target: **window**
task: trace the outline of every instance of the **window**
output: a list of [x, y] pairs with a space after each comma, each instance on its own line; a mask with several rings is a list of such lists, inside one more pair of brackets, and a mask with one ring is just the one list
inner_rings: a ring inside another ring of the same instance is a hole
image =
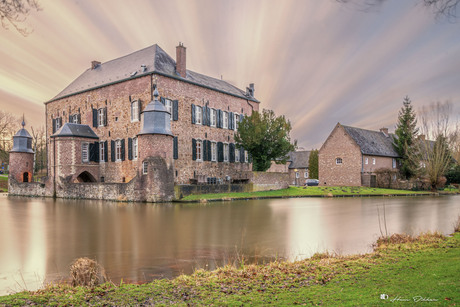
[[366, 156], [365, 161], [366, 166], [368, 163], [368, 158]]
[[236, 148], [235, 149], [235, 162], [240, 162], [240, 150]]
[[300, 176], [299, 172], [296, 172], [295, 175], [296, 178], [299, 178]]
[[133, 139], [132, 147], [133, 151], [133, 159], [136, 160], [137, 160], [138, 156], [138, 138], [136, 137], [134, 138]]
[[101, 126], [105, 126], [105, 117], [104, 110], [105, 109], [101, 108], [97, 110], [98, 120], [98, 126], [101, 127]]
[[105, 144], [104, 142], [100, 142], [99, 145], [99, 161], [101, 162], [105, 162], [105, 150], [106, 152]]
[[222, 123], [223, 121], [223, 127], [224, 129], [228, 129], [228, 112], [224, 111], [223, 114], [223, 118]]
[[223, 152], [224, 158], [224, 162], [228, 162], [229, 160], [229, 145], [228, 143], [224, 143], [223, 146]]
[[143, 162], [143, 168], [142, 166], [143, 172], [144, 175], [148, 173], [148, 164], [147, 162]]
[[342, 163], [342, 158], [336, 158], [336, 165], [341, 165]]
[[244, 154], [244, 162], [247, 163], [248, 163], [248, 153], [245, 149]]
[[82, 144], [82, 162], [89, 162], [89, 143], [85, 143], [87, 142], [83, 143]]
[[196, 106], [195, 109], [195, 122], [196, 124], [200, 124], [201, 126], [202, 122], [202, 108], [200, 106]]
[[372, 158], [372, 164], [375, 165], [376, 163], [376, 159], [374, 158]]
[[168, 99], [165, 99], [165, 107], [170, 114], [170, 118], [172, 118], [173, 111], [172, 106], [172, 101]]
[[117, 140], [116, 142], [115, 140], [115, 157], [116, 161], [121, 161], [122, 157], [121, 159], [121, 140]]
[[131, 120], [132, 122], [139, 121], [139, 101], [136, 100], [131, 103]]
[[75, 114], [73, 115], [72, 115], [68, 118], [70, 119], [69, 121], [70, 123], [79, 124], [78, 115], [79, 114]]
[[56, 118], [55, 121], [55, 131], [59, 130], [61, 126], [61, 118]]
[[211, 142], [211, 161], [216, 162], [217, 160], [217, 143], [215, 142]]
[[196, 140], [196, 160], [199, 161], [203, 161], [203, 144], [202, 140]]
[[210, 118], [210, 124], [212, 127], [216, 127], [217, 117], [217, 111], [215, 109], [211, 109], [210, 114], [211, 115]]
[[240, 117], [240, 115], [236, 113], [234, 115], [234, 130], [237, 131]]
[[308, 178], [309, 176], [309, 172], [307, 171], [305, 171], [304, 176], [304, 178]]
[[394, 157], [392, 160], [392, 167], [395, 168], [396, 168], [397, 164], [396, 165], [396, 160]]

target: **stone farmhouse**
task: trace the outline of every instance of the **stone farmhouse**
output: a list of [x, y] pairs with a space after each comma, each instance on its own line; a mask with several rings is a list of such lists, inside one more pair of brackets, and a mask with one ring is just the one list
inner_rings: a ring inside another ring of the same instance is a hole
[[[250, 84], [244, 91], [223, 80], [210, 77], [186, 69], [186, 48], [180, 43], [176, 48], [176, 61], [156, 44], [149, 47], [104, 63], [92, 61], [91, 66], [69, 85], [52, 99], [46, 102], [46, 132], [48, 151], [48, 177], [44, 191], [35, 194], [53, 195], [75, 197], [85, 197], [84, 193], [95, 194], [94, 186], [99, 186], [98, 194], [88, 198], [104, 198], [103, 193], [112, 193], [109, 198], [125, 197], [129, 200], [171, 200], [171, 186], [190, 183], [243, 182], [248, 180], [252, 168], [246, 151], [235, 147], [234, 134], [243, 117], [258, 111], [260, 102], [254, 97], [254, 85]], [[137, 191], [146, 186], [147, 179], [155, 185], [171, 177], [166, 194], [159, 193], [159, 198], [153, 199], [127, 190]], [[84, 190], [85, 185], [81, 185], [75, 195], [66, 195], [65, 191], [72, 183], [93, 183], [92, 189]], [[27, 190], [19, 190], [17, 194], [28, 194]], [[152, 174], [145, 177], [151, 167]], [[107, 191], [112, 183], [112, 192]]]
[[273, 161], [267, 172], [274, 172], [289, 173], [289, 184], [297, 186], [304, 186], [308, 178], [309, 180], [309, 159], [311, 151], [300, 150], [288, 153], [288, 158], [285, 164], [277, 164]]
[[387, 128], [383, 128], [378, 131], [367, 130], [343, 125], [338, 123], [328, 137], [319, 151], [319, 184], [323, 186], [376, 186], [376, 176], [375, 171], [383, 168], [396, 170], [399, 166], [397, 159], [399, 157], [393, 147], [394, 134], [389, 134]]

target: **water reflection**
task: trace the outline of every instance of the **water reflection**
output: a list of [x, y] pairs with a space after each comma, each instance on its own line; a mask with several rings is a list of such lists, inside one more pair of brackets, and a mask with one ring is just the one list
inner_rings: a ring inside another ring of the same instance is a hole
[[170, 278], [182, 273], [191, 273], [194, 268], [213, 268], [226, 263], [241, 260], [242, 256], [247, 261], [266, 261], [274, 258], [285, 257], [292, 260], [304, 258], [325, 250], [342, 253], [361, 253], [370, 251], [370, 245], [386, 228], [389, 233], [403, 232], [412, 234], [430, 230], [448, 233], [452, 231], [454, 222], [460, 213], [459, 196], [429, 198], [354, 198], [332, 199], [314, 198], [265, 200], [215, 203], [210, 205], [132, 204], [91, 201], [16, 198], [0, 198], [0, 294], [23, 289], [35, 289], [41, 286], [43, 281], [56, 281], [67, 277], [69, 265], [78, 257], [88, 257], [98, 259], [114, 282], [124, 281], [141, 282], [163, 277]]

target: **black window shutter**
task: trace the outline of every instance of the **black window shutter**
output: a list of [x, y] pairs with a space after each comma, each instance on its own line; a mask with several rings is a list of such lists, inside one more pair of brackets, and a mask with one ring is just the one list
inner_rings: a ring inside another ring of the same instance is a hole
[[52, 119], [53, 133], [53, 135], [56, 131], [56, 119]]
[[137, 100], [138, 108], [138, 114], [139, 112], [138, 116], [139, 122], [141, 119], [141, 111], [142, 103], [140, 99]]
[[62, 117], [60, 117], [58, 118], [59, 122], [59, 127], [62, 127]]
[[207, 140], [204, 140], [202, 143], [202, 159], [203, 161], [207, 161]]
[[217, 128], [222, 128], [222, 112], [221, 110], [217, 110]]
[[239, 120], [240, 124], [241, 123], [244, 117], [244, 114], [241, 114]]
[[71, 123], [74, 121], [72, 120], [73, 116], [69, 114], [69, 118], [68, 122]]
[[125, 141], [123, 138], [121, 141], [121, 160], [124, 161], [125, 159]]
[[223, 152], [223, 144], [222, 142], [218, 142], [217, 144], [218, 154], [218, 162], [223, 162], [224, 158], [222, 157], [224, 157]]
[[241, 147], [240, 150], [240, 162], [243, 163], [244, 163], [244, 148]]
[[196, 120], [195, 122], [195, 105], [193, 104], [191, 104], [191, 120], [192, 124], [195, 124]]
[[131, 120], [132, 122], [134, 118], [133, 109], [134, 111], [134, 107], [133, 107], [135, 102], [131, 102]]
[[105, 141], [104, 144], [104, 161], [108, 162], [108, 141]]
[[173, 157], [174, 159], [178, 159], [178, 138], [176, 135], [173, 140]]
[[99, 162], [99, 144], [100, 143], [96, 142], [92, 144], [89, 144], [90, 154], [90, 159], [88, 160], [95, 162]]
[[92, 109], [93, 121], [93, 127], [98, 127], [98, 122], [97, 109]]
[[178, 100], [173, 100], [173, 121], [177, 121], [178, 119]]
[[133, 158], [133, 142], [132, 138], [128, 138], [128, 160], [132, 160]]
[[77, 123], [80, 124], [81, 124], [81, 115], [79, 112], [77, 115]]
[[115, 141], [111, 140], [111, 161], [114, 162], [115, 162]]
[[90, 163], [91, 161], [95, 161], [94, 154], [94, 144], [90, 143], [89, 146], [89, 159]]
[[203, 126], [206, 126], [208, 121], [207, 114], [207, 108], [205, 105], [202, 109], [203, 122]]
[[192, 139], [192, 160], [194, 160], [195, 162], [196, 158], [196, 140], [194, 139]]
[[207, 110], [207, 117], [208, 121], [207, 122], [207, 126], [211, 126], [211, 108], [208, 107]]
[[107, 118], [108, 120], [107, 111], [107, 107], [105, 107], [103, 111], [104, 115], [104, 126], [107, 126], [108, 124]]
[[229, 112], [228, 128], [229, 130], [233, 130], [234, 128], [234, 114], [233, 112]]
[[208, 141], [207, 144], [208, 148], [207, 149], [208, 157], [208, 161], [211, 161], [212, 157], [211, 145], [211, 141]]
[[230, 143], [229, 146], [229, 152], [230, 150], [229, 157], [229, 162], [233, 163], [234, 161], [235, 163], [235, 147], [234, 143]]
[[160, 97], [160, 101], [165, 107], [165, 98], [164, 97]]

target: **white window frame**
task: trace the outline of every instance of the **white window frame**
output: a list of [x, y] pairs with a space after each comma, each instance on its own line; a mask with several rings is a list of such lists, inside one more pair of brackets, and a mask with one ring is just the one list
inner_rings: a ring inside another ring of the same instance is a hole
[[55, 121], [55, 123], [56, 131], [60, 129], [61, 125], [60, 127], [60, 121], [56, 119], [59, 119], [58, 118], [54, 119]]
[[203, 141], [198, 139], [197, 141], [196, 139], [196, 161], [200, 161], [199, 162], [203, 161]]
[[116, 140], [115, 143], [115, 160], [116, 162], [121, 161], [121, 140]]
[[392, 160], [392, 167], [395, 168], [397, 167], [397, 161], [394, 157]]
[[244, 162], [247, 163], [248, 163], [248, 152], [246, 149], [244, 152]]
[[212, 162], [216, 162], [217, 160], [217, 142], [213, 141], [211, 143], [211, 160]]
[[104, 120], [105, 118], [104, 112], [104, 108], [99, 108], [97, 112], [98, 116], [98, 127], [103, 127], [105, 124]]
[[215, 109], [211, 109], [210, 114], [210, 126], [212, 127], [216, 127], [217, 119], [217, 110]]
[[304, 176], [304, 178], [309, 178], [309, 172], [307, 171], [305, 171]]
[[376, 158], [372, 158], [372, 164], [375, 165], [376, 165]]
[[148, 173], [148, 162], [143, 162], [143, 168], [142, 166], [143, 172], [144, 175]]
[[102, 140], [100, 143], [99, 141], [99, 161], [102, 162], [106, 162], [105, 159], [105, 153], [106, 147], [105, 149], [105, 144]]
[[239, 123], [240, 115], [238, 113], [234, 113], [234, 131], [237, 131]]
[[365, 164], [368, 165], [368, 161], [369, 163], [368, 158], [369, 157], [366, 157], [365, 160]]
[[139, 120], [139, 102], [140, 101], [136, 100], [132, 102], [131, 103], [131, 122], [138, 122]]
[[172, 101], [168, 99], [165, 99], [165, 107], [170, 114], [170, 118], [172, 119], [172, 111], [173, 113], [172, 107], [173, 109], [172, 105]]
[[229, 120], [228, 112], [226, 111], [221, 112], [223, 113], [222, 118], [223, 116], [222, 121], [222, 125], [224, 129], [228, 129], [228, 118]]
[[223, 143], [223, 162], [229, 162], [229, 144], [227, 143]]
[[82, 162], [86, 163], [89, 162], [89, 143], [85, 142], [83, 142], [82, 145]]
[[133, 159], [136, 160], [138, 159], [138, 138], [137, 137], [133, 138], [132, 142], [132, 147], [133, 153], [132, 151], [133, 157]]
[[342, 165], [343, 163], [343, 162], [342, 158], [336, 158], [335, 161], [336, 161], [336, 165]]
[[300, 173], [299, 172], [295, 172], [295, 176], [296, 178], [300, 178]]
[[200, 125], [202, 125], [202, 107], [200, 106], [195, 106], [195, 124]]
[[240, 162], [240, 150], [235, 147], [235, 162]]
[[74, 114], [72, 115], [71, 116], [71, 123], [78, 124], [78, 114]]

